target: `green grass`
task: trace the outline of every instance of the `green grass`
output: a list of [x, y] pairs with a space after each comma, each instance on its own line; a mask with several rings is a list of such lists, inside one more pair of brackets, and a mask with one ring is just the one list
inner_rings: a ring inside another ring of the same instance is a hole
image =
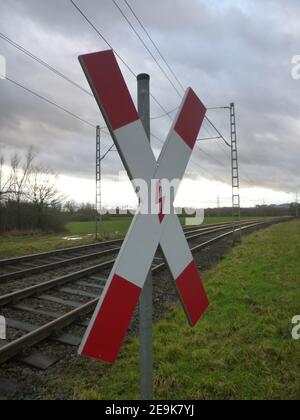
[[[117, 236], [124, 236], [128, 230], [129, 226], [132, 221], [132, 218], [116, 218], [118, 217], [108, 220], [104, 221], [100, 226], [100, 233], [105, 235], [110, 234]], [[80, 235], [95, 234], [95, 222], [73, 222], [66, 224], [66, 228], [70, 234], [75, 235]]]
[[[69, 247], [82, 245], [91, 243], [95, 241], [94, 234], [95, 236], [95, 222], [74, 222], [66, 224], [66, 232], [59, 235], [32, 234], [16, 235], [0, 235], [0, 258], [11, 257], [49, 251]], [[101, 239], [105, 240], [114, 239], [125, 235], [133, 218], [114, 217], [109, 220], [104, 221], [100, 228]], [[205, 224], [221, 223], [231, 221], [231, 217], [209, 217], [205, 219]], [[80, 236], [78, 240], [72, 241], [63, 239], [65, 236]]]
[[34, 253], [47, 252], [53, 250], [88, 244], [94, 241], [94, 237], [86, 237], [77, 241], [71, 241], [62, 239], [69, 234], [53, 235], [44, 235], [36, 234], [34, 235], [8, 235], [0, 236], [0, 258], [19, 256], [32, 254]]
[[[132, 221], [132, 218], [126, 218], [115, 217], [103, 222], [100, 228], [101, 232], [105, 235], [109, 234], [120, 235], [125, 235]], [[66, 225], [66, 229], [73, 235], [78, 235], [95, 234], [95, 222], [73, 222]], [[232, 221], [231, 217], [206, 217], [204, 223], [205, 224], [213, 224], [217, 223], [230, 222]], [[246, 220], [250, 218], [241, 218]], [[184, 225], [184, 221], [182, 218], [182, 222]], [[250, 219], [252, 220], [256, 218]]]
[[[180, 306], [171, 309], [165, 318], [154, 326], [154, 346], [155, 368], [154, 391], [156, 399], [300, 399], [300, 342], [293, 341], [291, 337], [291, 319], [300, 312], [300, 221], [293, 221], [258, 232], [246, 238], [242, 245], [230, 252], [216, 268], [204, 275], [205, 282], [211, 304], [210, 308], [196, 328], [190, 328]], [[63, 372], [53, 372], [48, 376], [41, 398], [112, 399], [139, 399], [139, 347], [137, 338], [132, 338], [123, 346], [121, 354], [113, 368], [102, 363], [78, 358], [69, 364]]]

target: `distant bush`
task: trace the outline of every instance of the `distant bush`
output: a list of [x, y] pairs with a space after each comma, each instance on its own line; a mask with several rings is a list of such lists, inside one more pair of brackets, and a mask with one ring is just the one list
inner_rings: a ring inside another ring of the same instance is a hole
[[32, 203], [18, 203], [14, 201], [7, 201], [7, 202], [0, 204], [0, 233], [15, 231], [40, 231], [48, 233], [59, 232], [64, 232], [65, 216], [58, 208], [44, 207], [39, 207]]

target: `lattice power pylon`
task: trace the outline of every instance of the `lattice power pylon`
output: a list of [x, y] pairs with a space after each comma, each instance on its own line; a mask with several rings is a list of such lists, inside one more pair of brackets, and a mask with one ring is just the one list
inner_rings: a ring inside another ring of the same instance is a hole
[[101, 149], [101, 131], [100, 126], [97, 126], [96, 131], [96, 201], [95, 205], [96, 215], [96, 239], [98, 239], [99, 238], [101, 222], [102, 222], [102, 172]]
[[235, 104], [231, 102], [230, 107], [230, 114], [231, 136], [231, 149], [232, 171], [232, 214], [234, 222], [234, 239], [240, 240], [242, 235], [241, 234], [241, 230], [239, 230], [241, 226], [240, 191], [239, 170], [238, 158], [237, 137], [236, 123]]

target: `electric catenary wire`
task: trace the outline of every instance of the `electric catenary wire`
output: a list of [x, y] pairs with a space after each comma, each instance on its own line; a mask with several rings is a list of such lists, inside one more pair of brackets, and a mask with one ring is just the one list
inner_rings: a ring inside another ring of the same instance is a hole
[[[125, 19], [130, 27], [151, 56], [162, 72], [167, 78], [171, 85], [179, 96], [182, 98], [183, 95], [180, 93], [170, 78], [166, 74], [166, 73], [157, 60], [142, 38], [133, 26], [125, 14], [119, 6], [115, 0], [113, 2]], [[179, 79], [175, 74], [166, 60], [163, 56], [158, 47], [154, 42], [143, 24], [137, 14], [129, 4], [126, 0], [124, 0], [130, 10], [133, 14], [156, 49], [168, 67], [172, 74], [178, 82], [185, 93], [185, 89], [183, 85], [179, 80]], [[227, 146], [231, 148], [231, 146], [212, 121], [205, 115], [205, 119], [208, 123], [217, 133], [220, 139], [222, 139]]]
[[93, 97], [92, 93], [90, 92], [80, 85], [58, 70], [40, 58], [35, 55], [31, 52], [23, 47], [22, 46], [11, 39], [4, 34], [0, 32], [0, 38], [8, 43], [26, 55], [58, 76], [74, 86], [92, 97]]
[[33, 95], [38, 98], [57, 108], [66, 113], [70, 116], [95, 129], [96, 125], [86, 120], [79, 116], [53, 101], [38, 93], [25, 86], [18, 82], [8, 77], [3, 75], [2, 77], [14, 85]]
[[[109, 48], [113, 50], [116, 55], [126, 67], [135, 78], [138, 77], [126, 61], [122, 57], [113, 47], [110, 43], [91, 21], [87, 16], [73, 0], [70, 0], [71, 3], [85, 20], [108, 46]], [[223, 135], [220, 132], [208, 117], [206, 117], [206, 121], [210, 124], [227, 145], [230, 146]], [[151, 94], [152, 99], [155, 101], [164, 112], [164, 115], [168, 116], [172, 119], [170, 115], [172, 113], [167, 111], [155, 97]], [[125, 17], [127, 21], [131, 28], [139, 39], [143, 44], [145, 46], [143, 41], [137, 32], [130, 23], [128, 19]], [[147, 51], [152, 55], [150, 56], [157, 62], [151, 53], [147, 47]], [[173, 87], [174, 89], [173, 82], [168, 79]], [[178, 93], [178, 91], [175, 86], [176, 93]], [[117, 6], [119, 10], [121, 9]]]
[[[71, 3], [80, 14], [93, 29], [107, 45], [111, 49], [113, 50], [116, 55], [129, 71], [136, 79], [137, 76], [133, 69], [129, 65], [122, 57], [113, 47], [112, 45], [100, 31], [91, 21], [87, 16], [81, 9], [74, 1], [75, 0], [70, 0]], [[152, 98], [163, 111], [164, 115], [160, 117], [168, 116], [172, 121], [171, 112], [166, 110], [153, 94], [150, 94]], [[230, 146], [223, 135], [220, 132], [208, 117], [206, 115], [205, 119], [209, 123], [228, 146]], [[125, 16], [126, 20], [138, 38], [143, 44], [145, 46], [144, 42], [133, 26]], [[147, 50], [151, 56], [157, 64], [157, 61], [147, 46]], [[178, 91], [170, 79], [168, 78], [172, 86], [178, 94]], [[113, 0], [116, 6], [120, 10], [115, 1]], [[182, 84], [183, 91], [185, 90]], [[156, 46], [157, 50], [159, 48]]]
[[180, 97], [182, 97], [182, 95], [176, 87], [175, 85], [170, 78], [167, 73], [156, 58], [143, 39], [139, 34], [130, 21], [123, 11], [120, 7], [115, 0], [112, 0], [116, 7], [134, 32], [146, 50], [151, 56], [163, 74], [165, 76], [179, 96]]
[[177, 82], [183, 91], [184, 93], [185, 89], [183, 85], [178, 78], [172, 68], [167, 61], [164, 56], [161, 52], [148, 31], [145, 26], [137, 15], [132, 6], [131, 6], [127, 0], [123, 0], [129, 9], [140, 25], [142, 29], [156, 50], [174, 78]]
[[[14, 41], [10, 38], [4, 34], [0, 32], [0, 38], [5, 41], [18, 50], [44, 67], [52, 72], [57, 76], [61, 78], [91, 97], [95, 98], [94, 97], [91, 92], [90, 92], [61, 72], [40, 58]], [[44, 101], [56, 107], [71, 116], [94, 128], [95, 128], [95, 125], [80, 117], [68, 110], [62, 106], [21, 84], [21, 83], [7, 77], [4, 78], [11, 83]], [[108, 136], [111, 134], [105, 131], [105, 127], [100, 127], [100, 130]], [[113, 149], [112, 145], [109, 150], [105, 154], [104, 159], [109, 152]]]
[[[87, 16], [73, 0], [70, 0], [71, 3], [76, 9], [80, 14], [93, 29], [106, 44], [109, 48], [113, 50], [115, 54], [125, 66], [129, 71], [131, 75], [133, 75], [136, 80], [137, 75], [136, 74], [133, 70], [117, 51], [115, 50], [109, 42], [104, 36], [91, 21]], [[154, 101], [162, 110], [167, 116], [169, 113], [165, 108], [156, 98], [152, 93], [151, 97]]]

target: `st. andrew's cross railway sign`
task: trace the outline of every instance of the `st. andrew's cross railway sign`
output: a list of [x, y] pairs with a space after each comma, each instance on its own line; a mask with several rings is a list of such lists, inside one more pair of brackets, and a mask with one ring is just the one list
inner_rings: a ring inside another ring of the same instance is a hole
[[[157, 250], [159, 244], [176, 284], [177, 290], [190, 323], [193, 327], [199, 320], [209, 305], [202, 282], [179, 220], [173, 209], [169, 214], [163, 214], [163, 197], [160, 197], [161, 211], [157, 214], [144, 214], [138, 211], [128, 232], [102, 294], [79, 350], [79, 354], [113, 363], [115, 362], [124, 339]], [[113, 52], [108, 51], [85, 55], [79, 58], [81, 64], [126, 169], [131, 180], [141, 179], [146, 182], [150, 190], [154, 180], [160, 186], [160, 180], [167, 180], [182, 179], [190, 158], [207, 110], [191, 88], [187, 90], [176, 118], [157, 162], [145, 131]]]

